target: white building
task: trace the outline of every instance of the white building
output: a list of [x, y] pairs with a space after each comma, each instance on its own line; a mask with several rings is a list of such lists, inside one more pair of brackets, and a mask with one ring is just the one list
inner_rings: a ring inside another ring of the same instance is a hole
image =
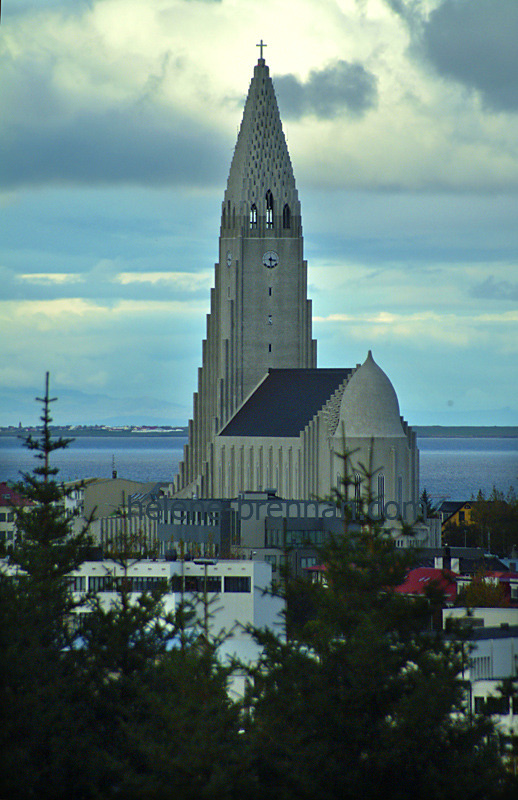
[[469, 698], [472, 713], [481, 713], [484, 709], [491, 714], [499, 732], [518, 748], [518, 697], [503, 696], [499, 690], [504, 682], [515, 681], [514, 688], [518, 686], [518, 608], [472, 608], [468, 616], [465, 608], [449, 608], [444, 610], [444, 621], [453, 620], [458, 623], [473, 626], [468, 638], [472, 647], [464, 677], [470, 684]]
[[[244, 629], [249, 625], [282, 633], [284, 627], [283, 614], [284, 602], [268, 593], [272, 579], [271, 565], [263, 562], [239, 560], [217, 561], [208, 560], [190, 561], [139, 560], [123, 569], [121, 565], [112, 561], [85, 562], [71, 574], [71, 584], [76, 600], [81, 602], [88, 592], [95, 592], [104, 608], [108, 608], [118, 601], [117, 584], [123, 580], [136, 599], [141, 593], [158, 586], [167, 586], [168, 590], [164, 596], [164, 614], [174, 613], [182, 602], [193, 601], [199, 624], [205, 625], [205, 595], [208, 606], [208, 633], [216, 638], [224, 633], [230, 634], [217, 651], [222, 662], [234, 656], [248, 665], [258, 658], [260, 651], [253, 639]], [[243, 695], [245, 676], [235, 675], [229, 690], [236, 695]], [[88, 604], [78, 606], [76, 613], [89, 613]]]

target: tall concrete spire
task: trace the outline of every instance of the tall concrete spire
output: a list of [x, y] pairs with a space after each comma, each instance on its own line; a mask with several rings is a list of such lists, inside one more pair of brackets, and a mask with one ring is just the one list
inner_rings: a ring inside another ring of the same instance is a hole
[[303, 242], [299, 200], [273, 85], [265, 60], [261, 55], [254, 70], [231, 165], [222, 207], [218, 262], [215, 266], [215, 286], [211, 293], [211, 310], [207, 320], [207, 335], [204, 341], [198, 389], [194, 396], [193, 420], [189, 423], [189, 440], [174, 489], [181, 494], [203, 496], [207, 486], [207, 458], [214, 436], [228, 421], [270, 368], [316, 368], [316, 343], [311, 337], [311, 303], [307, 298], [307, 265], [303, 258]]
[[236, 213], [248, 213], [252, 203], [256, 204], [259, 220], [266, 215], [266, 205], [265, 194], [268, 189], [272, 191], [277, 207], [277, 213], [283, 210], [284, 204], [288, 204], [292, 215], [300, 215], [300, 208], [293, 170], [282, 126], [273, 84], [265, 61], [261, 57], [255, 67], [246, 102], [242, 121], [232, 161], [224, 201], [236, 208]]

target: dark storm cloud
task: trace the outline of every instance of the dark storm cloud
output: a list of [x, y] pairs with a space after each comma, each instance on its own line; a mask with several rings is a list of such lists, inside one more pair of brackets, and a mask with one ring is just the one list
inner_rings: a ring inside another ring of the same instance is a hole
[[427, 17], [425, 3], [421, 0], [385, 0], [386, 4], [407, 24], [411, 35], [411, 51], [415, 56], [425, 57], [443, 77], [449, 78], [479, 92], [486, 107], [496, 110], [513, 112], [518, 110], [518, 0], [444, 0]]
[[320, 118], [330, 119], [345, 112], [353, 116], [361, 116], [377, 104], [377, 82], [375, 76], [358, 63], [349, 63], [342, 60], [321, 70], [312, 70], [304, 83], [291, 74], [275, 77], [275, 86], [278, 97], [282, 116], [297, 119], [307, 115], [314, 115]]
[[155, 112], [145, 115], [129, 109], [98, 112], [82, 112], [69, 119], [64, 115], [57, 119], [50, 117], [42, 124], [33, 124], [29, 121], [10, 126], [4, 126], [0, 132], [0, 186], [7, 188], [23, 185], [78, 183], [91, 184], [136, 183], [150, 185], [165, 185], [169, 184], [200, 185], [222, 181], [223, 175], [221, 166], [228, 154], [228, 144], [213, 132], [195, 125], [190, 119], [160, 117]]
[[470, 293], [472, 297], [493, 300], [505, 300], [514, 302], [518, 300], [518, 283], [513, 283], [506, 280], [497, 280], [491, 275], [483, 282], [473, 287]]
[[154, 100], [169, 65], [169, 58], [162, 59], [158, 74], [149, 76], [142, 89], [129, 99], [112, 106], [101, 106], [93, 99], [77, 108], [73, 95], [58, 90], [54, 74], [55, 66], [50, 58], [40, 59], [30, 55], [15, 60], [4, 50], [0, 63], [0, 187], [7, 188], [33, 185], [79, 183], [93, 185], [104, 184], [133, 183], [159, 186], [169, 184], [202, 185], [223, 180], [222, 166], [228, 156], [229, 144], [209, 127], [194, 120], [182, 109], [165, 109]]
[[468, 87], [479, 91], [486, 107], [511, 112], [518, 111], [518, 0], [446, 0], [430, 16], [423, 29], [423, 51], [441, 75], [460, 82]]

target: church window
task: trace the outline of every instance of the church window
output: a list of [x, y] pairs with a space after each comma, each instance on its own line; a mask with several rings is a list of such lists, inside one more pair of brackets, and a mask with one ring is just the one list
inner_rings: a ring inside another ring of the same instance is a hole
[[266, 194], [266, 227], [269, 228], [273, 227], [274, 221], [274, 215], [273, 217], [274, 210], [274, 206], [273, 195], [269, 189]]
[[254, 202], [251, 206], [250, 213], [250, 227], [252, 228], [257, 226], [257, 208], [255, 203]]
[[383, 473], [378, 476], [378, 502], [380, 510], [382, 514], [385, 500], [385, 479]]
[[268, 316], [268, 324], [271, 325], [272, 325], [272, 316], [270, 313]]
[[285, 204], [283, 210], [283, 228], [288, 230], [291, 226], [291, 220], [290, 209], [288, 204]]
[[355, 473], [354, 478], [354, 490], [355, 510], [358, 517], [361, 513], [361, 476], [359, 473]]
[[269, 287], [269, 296], [272, 296], [272, 287]]
[[269, 347], [269, 353], [273, 352], [272, 351], [272, 347], [271, 342], [268, 347]]

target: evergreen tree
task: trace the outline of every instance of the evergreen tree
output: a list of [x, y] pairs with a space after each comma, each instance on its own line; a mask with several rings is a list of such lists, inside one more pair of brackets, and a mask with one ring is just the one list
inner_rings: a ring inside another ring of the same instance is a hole
[[76, 781], [78, 769], [76, 748], [79, 744], [86, 709], [78, 700], [74, 678], [68, 653], [76, 637], [71, 621], [74, 604], [69, 588], [68, 573], [79, 565], [87, 539], [87, 530], [71, 537], [64, 512], [62, 491], [55, 479], [57, 470], [50, 465], [50, 453], [68, 446], [70, 439], [52, 440], [49, 389], [47, 372], [45, 396], [37, 399], [43, 404], [41, 435], [26, 437], [25, 446], [34, 451], [39, 464], [31, 474], [24, 474], [19, 492], [34, 504], [16, 509], [17, 543], [0, 576], [0, 634], [2, 649], [0, 703], [0, 751], [3, 757], [0, 772], [0, 797], [7, 798], [45, 797], [65, 798]]
[[[67, 446], [70, 440], [52, 438], [47, 375], [40, 437], [28, 437], [24, 444], [36, 453], [39, 465], [31, 475], [24, 475], [23, 491], [36, 505], [18, 512], [19, 545], [10, 562], [0, 574], [0, 644], [2, 648], [0, 702], [0, 798], [22, 800], [39, 797], [48, 800], [132, 798], [189, 800], [231, 798], [244, 784], [239, 708], [228, 697], [227, 686], [230, 668], [219, 665], [217, 657], [218, 638], [208, 635], [209, 608], [204, 609], [202, 623], [195, 621], [190, 603], [182, 602], [173, 615], [164, 614], [163, 597], [168, 585], [140, 594], [133, 591], [128, 573], [130, 565], [140, 556], [132, 538], [111, 551], [116, 563], [109, 597], [97, 595], [83, 597], [79, 608], [70, 590], [70, 573], [80, 565], [88, 532], [72, 537], [63, 512], [61, 489], [55, 479], [57, 470], [50, 465], [51, 452]], [[113, 562], [106, 562], [108, 577]]]
[[424, 488], [420, 496], [420, 501], [423, 512], [423, 515], [427, 518], [432, 518], [437, 516], [438, 512], [437, 508], [433, 503], [431, 498], [426, 488]]
[[297, 626], [291, 640], [283, 640], [269, 632], [255, 631], [256, 638], [264, 647], [263, 659], [252, 674], [253, 682], [248, 699], [251, 711], [245, 734], [255, 783], [251, 783], [253, 798], [284, 800], [295, 797], [317, 800], [345, 800], [349, 798], [403, 800], [413, 797], [429, 800], [449, 800], [454, 797], [495, 798], [506, 781], [490, 723], [483, 717], [472, 718], [467, 710], [463, 674], [469, 654], [462, 640], [450, 639], [430, 628], [432, 605], [427, 598], [408, 598], [392, 591], [403, 579], [412, 561], [408, 554], [396, 548], [391, 536], [367, 521], [364, 526], [345, 524], [344, 534], [327, 544], [321, 554], [325, 581], [313, 586], [312, 616], [303, 628]]
[[238, 757], [240, 719], [238, 707], [230, 701], [227, 690], [230, 668], [220, 665], [217, 658], [218, 638], [210, 636], [205, 624], [211, 608], [203, 609], [203, 621], [196, 616], [195, 604], [183, 599], [173, 614], [165, 613], [163, 603], [167, 585], [137, 595], [132, 591], [127, 558], [120, 558], [112, 585], [114, 592], [107, 603], [97, 596], [90, 598], [90, 612], [85, 615], [81, 629], [83, 646], [77, 654], [77, 665], [85, 695], [89, 697], [98, 737], [103, 744], [98, 789], [102, 798], [185, 800], [232, 798], [237, 785], [243, 781], [242, 759]]

